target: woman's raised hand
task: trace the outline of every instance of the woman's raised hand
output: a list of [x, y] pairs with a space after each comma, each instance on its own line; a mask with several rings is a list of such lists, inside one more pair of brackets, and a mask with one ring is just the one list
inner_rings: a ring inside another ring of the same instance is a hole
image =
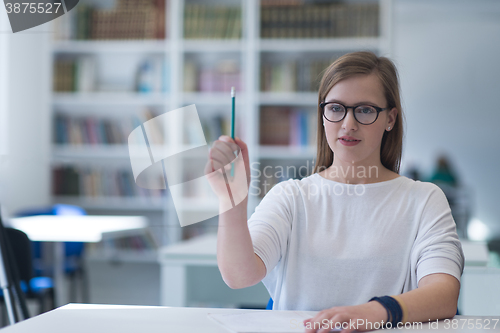
[[[250, 171], [247, 144], [237, 137], [233, 140], [230, 136], [222, 135], [213, 144], [209, 152], [209, 156], [204, 172], [207, 177], [212, 189], [221, 201], [228, 198], [228, 185], [230, 186], [231, 192], [231, 196], [241, 199], [242, 196], [247, 197], [250, 181]], [[231, 177], [231, 161], [234, 164], [233, 177]], [[224, 177], [224, 172], [227, 179], [227, 185]], [[237, 200], [239, 204], [242, 200]]]

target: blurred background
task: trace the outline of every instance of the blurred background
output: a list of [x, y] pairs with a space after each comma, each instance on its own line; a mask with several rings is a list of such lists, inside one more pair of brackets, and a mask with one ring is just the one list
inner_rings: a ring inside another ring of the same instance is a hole
[[[281, 0], [242, 1], [236, 0], [81, 0], [75, 9], [48, 23], [13, 35], [4, 7], [0, 11], [0, 204], [5, 224], [14, 217], [38, 215], [141, 216], [148, 223], [131, 231], [103, 232], [101, 240], [84, 241], [78, 246], [63, 239], [33, 243], [33, 276], [56, 278], [57, 260], [64, 260], [62, 278], [34, 296], [32, 315], [71, 301], [96, 303], [265, 308], [269, 296], [262, 284], [243, 290], [231, 290], [225, 286], [216, 267], [214, 234], [217, 230], [217, 217], [181, 229], [178, 214], [190, 216], [205, 213], [207, 194], [194, 187], [181, 207], [174, 207], [168, 190], [145, 190], [135, 185], [126, 140], [133, 129], [160, 114], [195, 103], [208, 145], [230, 130], [231, 110], [230, 87], [236, 87], [236, 134], [249, 145], [252, 173], [249, 216], [267, 191], [279, 181], [307, 176], [313, 169], [315, 156], [317, 87], [323, 70], [340, 55], [357, 50], [369, 50], [392, 59], [399, 70], [406, 129], [401, 173], [409, 178], [437, 183], [447, 195], [461, 240], [467, 245], [467, 269], [463, 276], [460, 307], [463, 314], [500, 315], [500, 219], [499, 190], [500, 140], [498, 102], [500, 67], [500, 2], [493, 0], [347, 0], [343, 1]], [[187, 119], [180, 122], [177, 135], [182, 145], [196, 141]], [[187, 157], [181, 166], [188, 170], [197, 160]], [[158, 128], [158, 141], [168, 135]]]

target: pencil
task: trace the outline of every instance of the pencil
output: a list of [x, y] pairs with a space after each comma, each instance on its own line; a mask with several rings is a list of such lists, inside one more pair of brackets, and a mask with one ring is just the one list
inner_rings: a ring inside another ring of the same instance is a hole
[[[234, 137], [235, 125], [235, 87], [232, 87], [231, 90], [232, 107], [231, 120], [231, 137], [234, 141], [235, 135]], [[232, 163], [231, 166], [231, 177], [234, 177], [234, 163]]]

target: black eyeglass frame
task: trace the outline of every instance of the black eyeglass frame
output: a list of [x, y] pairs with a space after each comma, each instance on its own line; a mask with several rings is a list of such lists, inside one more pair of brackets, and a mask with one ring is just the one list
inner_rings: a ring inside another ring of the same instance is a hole
[[[330, 122], [334, 122], [334, 123], [342, 121], [346, 117], [348, 110], [348, 109], [352, 109], [353, 111], [353, 115], [356, 121], [359, 123], [363, 125], [370, 125], [374, 123], [378, 118], [380, 112], [390, 109], [388, 108], [382, 108], [368, 104], [362, 104], [355, 106], [348, 106], [341, 104], [343, 103], [335, 102], [322, 102], [318, 105], [322, 110], [322, 114], [325, 119]], [[377, 112], [376, 119], [372, 122], [367, 124], [363, 123], [362, 123], [356, 118], [356, 114], [353, 110], [361, 106], [369, 106], [374, 108]], [[329, 104], [336, 104], [341, 105], [344, 109], [345, 110], [344, 115], [340, 120], [336, 121], [329, 120], [325, 115], [325, 106]]]

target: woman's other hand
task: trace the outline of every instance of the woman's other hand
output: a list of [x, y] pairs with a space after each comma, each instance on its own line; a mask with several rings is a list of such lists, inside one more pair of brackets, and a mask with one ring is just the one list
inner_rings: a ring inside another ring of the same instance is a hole
[[377, 302], [373, 301], [364, 304], [353, 306], [349, 306], [333, 307], [319, 312], [315, 317], [304, 320], [305, 332], [308, 333], [326, 333], [333, 329], [337, 329], [342, 328], [341, 333], [350, 333], [356, 330], [359, 331], [367, 331], [382, 328], [382, 320], [385, 325], [387, 318], [387, 312], [383, 306]]

